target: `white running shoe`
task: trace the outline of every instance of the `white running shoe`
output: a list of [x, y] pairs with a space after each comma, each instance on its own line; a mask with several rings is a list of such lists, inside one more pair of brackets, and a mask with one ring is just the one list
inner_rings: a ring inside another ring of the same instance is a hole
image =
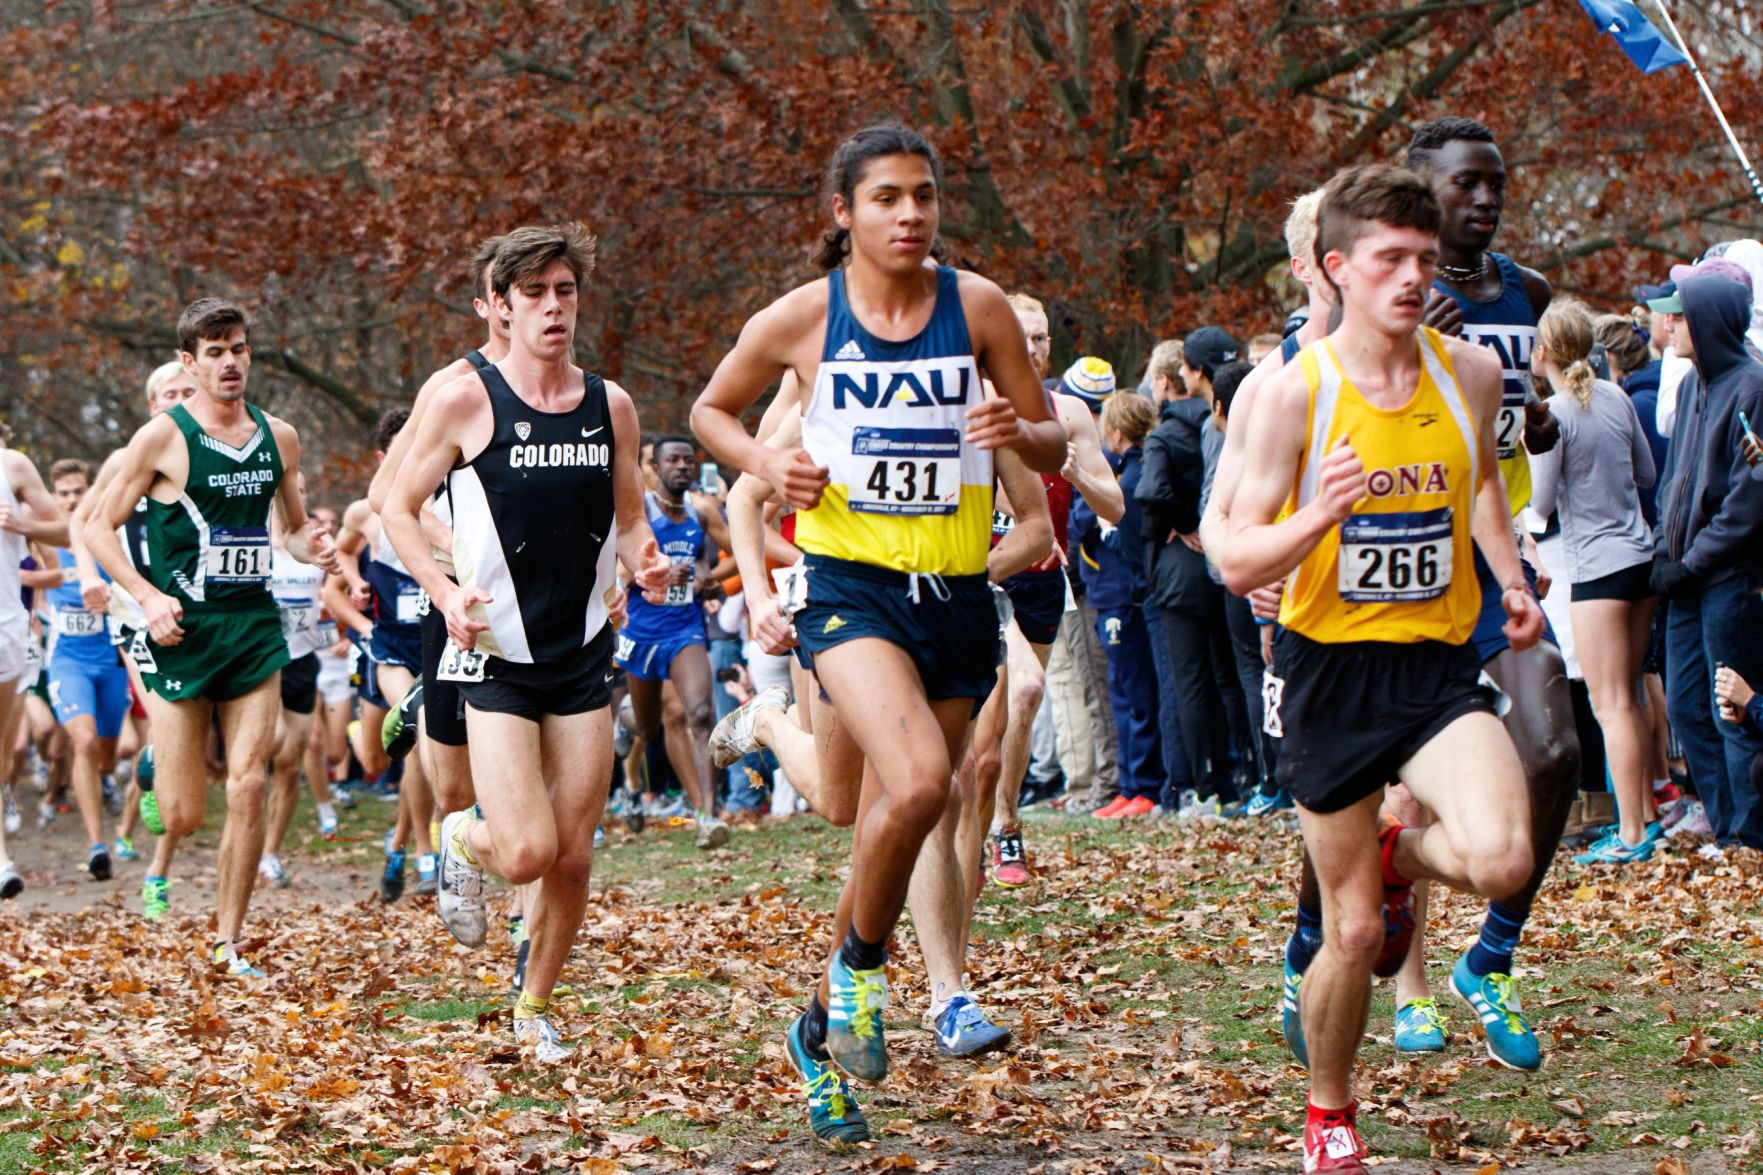
[[464, 835], [476, 818], [469, 809], [449, 814], [442, 823], [440, 831], [440, 879], [438, 891], [438, 908], [445, 924], [455, 939], [467, 947], [476, 948], [482, 946], [487, 933], [487, 918], [483, 898], [484, 878], [482, 868], [469, 863], [464, 854]]
[[528, 1019], [516, 1019], [513, 1023], [515, 1039], [518, 1047], [525, 1049], [530, 1047], [535, 1060], [542, 1065], [554, 1065], [566, 1059], [570, 1052], [562, 1044], [561, 1035], [551, 1022], [549, 1016], [541, 1015]]
[[276, 854], [266, 854], [261, 858], [258, 873], [267, 881], [277, 888], [287, 888], [290, 884], [290, 877], [284, 865]]
[[19, 832], [22, 826], [22, 815], [16, 801], [12, 785], [8, 783], [3, 786], [4, 830], [6, 834], [15, 834]]
[[317, 806], [317, 816], [318, 828], [322, 839], [328, 842], [334, 840], [337, 836], [339, 825], [334, 806], [327, 804]]
[[1702, 801], [1692, 801], [1681, 810], [1676, 821], [1667, 828], [1665, 835], [1672, 840], [1686, 837], [1712, 835], [1712, 828]]
[[0, 865], [0, 899], [9, 899], [17, 897], [25, 887], [23, 879], [12, 863], [8, 861]]
[[698, 830], [696, 841], [696, 847], [701, 850], [712, 850], [727, 845], [731, 835], [730, 826], [723, 820], [711, 813], [700, 812], [695, 815]]
[[761, 750], [754, 737], [754, 721], [758, 713], [766, 709], [786, 710], [789, 704], [789, 692], [782, 687], [774, 686], [760, 691], [717, 723], [709, 738], [710, 763], [716, 768], [726, 768], [745, 755]]
[[1696, 852], [1697, 856], [1712, 862], [1723, 862], [1726, 858], [1725, 850], [1716, 843], [1711, 842], [1701, 846]]

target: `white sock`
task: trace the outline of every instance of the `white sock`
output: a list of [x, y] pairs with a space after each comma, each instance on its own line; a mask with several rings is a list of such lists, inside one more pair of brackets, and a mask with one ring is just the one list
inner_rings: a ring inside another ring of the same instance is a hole
[[332, 803], [322, 803], [317, 805], [317, 811], [321, 819], [327, 821], [335, 821], [336, 817], [334, 808]]

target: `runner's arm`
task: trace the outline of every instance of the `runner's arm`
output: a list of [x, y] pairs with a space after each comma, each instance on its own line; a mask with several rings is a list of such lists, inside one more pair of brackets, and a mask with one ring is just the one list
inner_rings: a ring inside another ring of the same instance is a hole
[[637, 462], [641, 432], [634, 403], [628, 393], [615, 383], [606, 382], [607, 395], [615, 439], [612, 472], [618, 557], [639, 589], [651, 603], [662, 603], [672, 572], [671, 560], [660, 550], [647, 520], [642, 483]]
[[29, 517], [12, 512], [10, 507], [0, 508], [0, 528], [49, 546], [66, 547], [69, 541], [67, 521], [54, 497], [47, 490], [34, 464], [21, 453], [9, 449], [3, 451], [5, 473], [19, 502], [30, 511]]
[[145, 606], [150, 598], [161, 595], [126, 557], [117, 532], [152, 485], [167, 429], [175, 429], [167, 417], [161, 417], [139, 430], [120, 454], [116, 468], [101, 500], [96, 502], [90, 513], [91, 526], [84, 528], [84, 538], [92, 556], [116, 584]]
[[[412, 446], [394, 478], [380, 515], [381, 541], [389, 541], [409, 573], [437, 605], [449, 600], [463, 589], [448, 578], [433, 555], [418, 518], [426, 502], [462, 455], [460, 435], [477, 415], [489, 413], [487, 397], [460, 378], [441, 390], [423, 419]], [[371, 509], [365, 500], [350, 505], [338, 537], [339, 552], [358, 553], [364, 543], [363, 518]], [[453, 629], [453, 618], [449, 616], [449, 631]]]
[[431, 375], [418, 391], [405, 424], [394, 437], [370, 483], [367, 499], [371, 510], [376, 513], [382, 512], [393, 482], [416, 437], [421, 421], [438, 390], [460, 376], [460, 363], [457, 361]]
[[1247, 422], [1242, 471], [1236, 489], [1225, 542], [1214, 561], [1227, 587], [1239, 596], [1287, 576], [1364, 494], [1364, 472], [1345, 440], [1325, 457], [1324, 482], [1330, 481], [1329, 466], [1333, 466], [1332, 494], [1320, 490], [1313, 500], [1282, 520], [1275, 523], [1296, 482], [1308, 419], [1308, 391], [1299, 372], [1289, 367], [1267, 385]]
[[367, 599], [369, 588], [360, 571], [359, 557], [366, 544], [366, 527], [374, 513], [367, 499], [357, 499], [346, 507], [335, 540], [335, 548], [340, 566], [338, 571], [352, 596], [363, 601]]
[[1111, 525], [1116, 525], [1124, 514], [1125, 501], [1122, 489], [1103, 453], [1095, 420], [1086, 406], [1076, 403], [1070, 396], [1058, 396], [1055, 401], [1059, 419], [1070, 440], [1071, 458], [1061, 473], [1085, 499], [1099, 518]]
[[[765, 522], [766, 506], [775, 493], [769, 483], [749, 473], [742, 473], [731, 488], [727, 499], [729, 539], [747, 601], [750, 632], [766, 652], [777, 656], [795, 645], [797, 636], [789, 619], [781, 614], [768, 572], [765, 556], [773, 538], [783, 541]], [[780, 427], [771, 429], [765, 444], [781, 448], [796, 442], [790, 431], [799, 424], [800, 413], [792, 413]], [[800, 554], [781, 562], [792, 564]]]
[[985, 449], [1012, 448], [1034, 472], [1051, 475], [1060, 472], [1067, 460], [1067, 429], [1051, 414], [1046, 394], [1030, 363], [1021, 324], [1001, 289], [989, 280], [964, 271], [960, 278], [962, 304], [982, 373], [991, 380], [998, 396], [981, 400], [968, 410], [969, 425], [965, 440]]
[[791, 369], [792, 344], [799, 348], [802, 337], [824, 331], [825, 289], [819, 282], [795, 290], [750, 319], [733, 349], [725, 356], [691, 410], [691, 427], [703, 446], [725, 466], [764, 478], [774, 486], [785, 501], [801, 510], [816, 506], [829, 480], [829, 469], [819, 465], [799, 446], [775, 451], [748, 434], [739, 417], [761, 397], [767, 388]]
[[1233, 498], [1242, 473], [1244, 441], [1248, 431], [1247, 423], [1253, 415], [1255, 401], [1263, 384], [1285, 366], [1277, 349], [1262, 361], [1239, 386], [1232, 403], [1232, 415], [1242, 423], [1237, 427], [1227, 427], [1224, 444], [1214, 476], [1213, 488], [1200, 523], [1199, 534], [1203, 549], [1216, 565], [1216, 553], [1222, 550], [1226, 539]]
[[1052, 552], [1054, 536], [1046, 495], [1038, 476], [1031, 471], [1013, 451], [1004, 450], [996, 455], [997, 474], [1017, 520], [1011, 530], [988, 554], [987, 571], [990, 582], [997, 584], [1045, 559]]
[[274, 505], [288, 552], [294, 559], [333, 574], [341, 570], [333, 541], [327, 536], [315, 532], [312, 520], [307, 514], [298, 487], [301, 449], [296, 429], [285, 422], [272, 418], [271, 429], [281, 455], [283, 474], [275, 494]]
[[116, 474], [121, 462], [122, 450], [110, 454], [100, 467], [91, 488], [81, 501], [69, 521], [69, 548], [74, 556], [85, 606], [92, 610], [101, 610], [108, 606], [109, 590], [85, 541], [85, 527]]
[[354, 604], [343, 578], [338, 575], [328, 575], [321, 586], [321, 600], [337, 621], [364, 639], [371, 638], [373, 627], [371, 619]]

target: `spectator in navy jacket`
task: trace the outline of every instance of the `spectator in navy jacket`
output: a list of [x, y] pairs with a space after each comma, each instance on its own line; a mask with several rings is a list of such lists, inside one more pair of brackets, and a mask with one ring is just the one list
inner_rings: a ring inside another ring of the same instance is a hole
[[1101, 437], [1119, 474], [1126, 509], [1116, 527], [1102, 525], [1081, 495], [1074, 500], [1071, 533], [1080, 558], [1090, 601], [1097, 613], [1097, 629], [1108, 664], [1108, 689], [1118, 734], [1120, 795], [1114, 802], [1093, 812], [1097, 818], [1110, 819], [1147, 815], [1156, 809], [1166, 779], [1158, 735], [1159, 683], [1142, 606], [1146, 587], [1140, 532], [1142, 511], [1134, 497], [1142, 469], [1142, 443], [1156, 415], [1147, 399], [1129, 392], [1112, 395], [1104, 404], [1100, 422]]

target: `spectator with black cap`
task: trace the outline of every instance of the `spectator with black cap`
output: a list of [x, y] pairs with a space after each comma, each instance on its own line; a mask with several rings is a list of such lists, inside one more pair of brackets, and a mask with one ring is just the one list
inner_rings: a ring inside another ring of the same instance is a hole
[[1195, 795], [1192, 803], [1179, 805], [1182, 815], [1216, 814], [1238, 798], [1232, 775], [1231, 730], [1246, 724], [1230, 720], [1224, 698], [1235, 697], [1235, 669], [1224, 614], [1223, 588], [1209, 576], [1198, 536], [1204, 480], [1203, 435], [1212, 412], [1212, 380], [1220, 367], [1237, 359], [1241, 347], [1226, 331], [1209, 325], [1190, 333], [1182, 343], [1181, 386], [1160, 404], [1160, 422], [1146, 439], [1137, 498], [1144, 510], [1144, 529], [1150, 601], [1158, 610], [1172, 676], [1170, 684]]

